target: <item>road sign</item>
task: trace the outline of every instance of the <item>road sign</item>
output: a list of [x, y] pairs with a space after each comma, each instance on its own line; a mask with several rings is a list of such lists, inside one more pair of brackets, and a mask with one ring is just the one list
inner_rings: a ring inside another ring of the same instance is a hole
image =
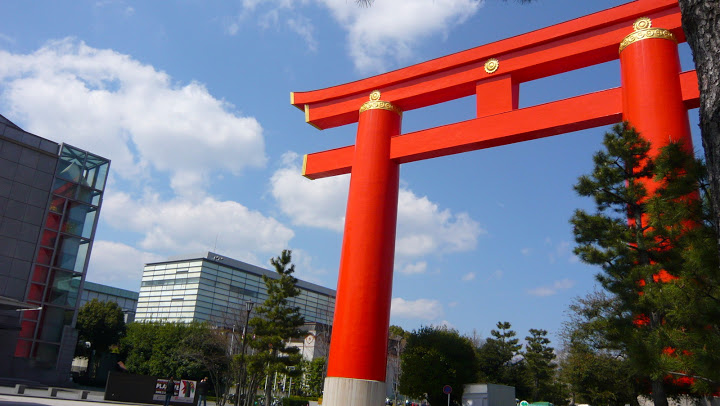
[[[443, 388], [443, 392], [444, 394], [448, 394], [452, 393], [452, 389], [450, 385], [445, 385]], [[527, 406], [526, 404], [525, 406]]]

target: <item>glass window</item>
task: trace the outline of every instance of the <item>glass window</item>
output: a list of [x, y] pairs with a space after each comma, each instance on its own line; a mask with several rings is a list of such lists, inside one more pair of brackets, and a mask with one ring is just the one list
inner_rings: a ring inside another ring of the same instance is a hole
[[45, 227], [50, 229], [57, 230], [59, 229], [60, 222], [61, 220], [61, 216], [57, 214], [52, 213], [48, 213], [47, 219], [46, 220]]
[[49, 282], [50, 288], [47, 293], [46, 302], [59, 306], [75, 307], [78, 295], [78, 289], [80, 284], [81, 278], [78, 274], [74, 275], [70, 273], [55, 270], [52, 274], [51, 278]]
[[102, 192], [86, 187], [81, 186], [78, 191], [77, 199], [82, 201], [88, 203], [95, 205], [99, 205], [100, 199]]
[[62, 213], [64, 209], [64, 205], [66, 201], [66, 199], [62, 197], [53, 195], [49, 209], [49, 210], [58, 213]]
[[76, 202], [70, 202], [69, 207], [68, 214], [66, 215], [62, 230], [65, 232], [80, 236], [86, 238], [90, 238], [91, 236], [94, 225], [97, 212], [97, 208]]
[[89, 244], [89, 240], [86, 240], [68, 236], [61, 235], [57, 253], [55, 258], [54, 265], [59, 267], [77, 272], [82, 272], [84, 267], [85, 260], [87, 253]]
[[[60, 167], [58, 172], [60, 172], [64, 178], [79, 183], [81, 172], [80, 168], [84, 166], [86, 155], [84, 151], [71, 147], [67, 145], [63, 145], [59, 162]], [[65, 169], [75, 166], [79, 170], [74, 175]]]
[[35, 265], [35, 271], [33, 272], [33, 276], [32, 280], [33, 282], [44, 283], [47, 278], [48, 268], [43, 266], [37, 265]]
[[78, 186], [61, 178], [56, 178], [54, 182], [52, 190], [53, 194], [64, 197], [70, 198], [74, 198], [77, 187]]
[[37, 263], [40, 264], [46, 265], [50, 265], [51, 259], [53, 254], [53, 250], [54, 249], [41, 247], [38, 251], [37, 259]]
[[88, 154], [87, 160], [85, 165], [87, 169], [85, 175], [87, 184], [92, 187], [99, 190], [103, 190], [105, 185], [109, 166], [109, 161], [94, 155]]
[[41, 319], [43, 319], [41, 328], [40, 339], [44, 341], [55, 342], [60, 342], [62, 336], [62, 332], [65, 325], [70, 325], [72, 321], [74, 310], [68, 310], [51, 306], [45, 306], [43, 309], [44, 314]]

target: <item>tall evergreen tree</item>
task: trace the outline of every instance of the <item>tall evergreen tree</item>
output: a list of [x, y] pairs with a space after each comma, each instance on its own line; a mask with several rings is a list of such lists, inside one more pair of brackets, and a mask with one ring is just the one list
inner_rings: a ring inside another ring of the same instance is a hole
[[555, 391], [555, 375], [557, 364], [552, 361], [555, 359], [554, 349], [550, 346], [550, 341], [547, 337], [547, 331], [540, 329], [529, 329], [530, 335], [525, 338], [526, 342], [523, 354], [528, 374], [531, 379], [531, 397], [532, 401], [550, 400], [546, 397], [551, 393]]
[[[663, 149], [657, 157], [649, 157], [650, 144], [626, 123], [615, 127], [604, 138], [605, 151], [598, 152], [594, 158], [595, 167], [592, 174], [580, 178], [575, 188], [580, 195], [591, 197], [596, 201], [596, 211], [593, 215], [579, 209], [571, 219], [577, 244], [575, 252], [584, 262], [601, 266], [604, 271], [596, 277], [616, 303], [614, 310], [605, 318], [608, 341], [620, 343], [635, 373], [650, 383], [649, 391], [656, 406], [666, 406], [668, 397], [675, 388], [668, 376], [681, 370], [682, 357], [676, 356], [678, 342], [672, 338], [686, 330], [693, 317], [679, 317], [678, 307], [693, 307], [688, 298], [691, 289], [689, 284], [694, 278], [683, 258], [691, 254], [682, 252], [692, 246], [689, 241], [703, 225], [697, 197], [697, 164], [682, 145], [673, 144]], [[690, 312], [699, 312], [696, 306]]]
[[491, 333], [492, 338], [488, 338], [482, 346], [477, 349], [480, 378], [487, 382], [515, 386], [517, 396], [524, 397], [529, 396], [529, 389], [525, 373], [525, 364], [520, 354], [522, 347], [510, 322], [500, 322], [496, 323], [497, 330], [492, 328]]
[[256, 350], [251, 363], [266, 365], [265, 370], [268, 377], [265, 387], [265, 405], [270, 406], [272, 399], [272, 377], [277, 373], [293, 376], [297, 376], [301, 370], [289, 367], [298, 365], [302, 358], [298, 348], [287, 344], [290, 339], [303, 337], [300, 327], [304, 324], [304, 319], [301, 315], [299, 307], [290, 305], [289, 299], [299, 296], [300, 291], [296, 286], [297, 280], [293, 275], [295, 267], [291, 262], [291, 250], [283, 250], [280, 256], [274, 258], [270, 261], [278, 275], [278, 279], [262, 276], [268, 292], [268, 297], [256, 310], [257, 316], [251, 319], [249, 323], [255, 336], [249, 345]]

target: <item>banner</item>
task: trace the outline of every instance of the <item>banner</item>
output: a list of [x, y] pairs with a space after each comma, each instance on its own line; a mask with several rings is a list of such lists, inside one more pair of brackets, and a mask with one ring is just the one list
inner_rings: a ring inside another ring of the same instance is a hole
[[[171, 402], [186, 403], [192, 403], [194, 402], [196, 386], [196, 381], [186, 380], [176, 380], [175, 383], [174, 394], [171, 399]], [[164, 401], [165, 399], [166, 389], [169, 379], [157, 379], [155, 387], [155, 392], [153, 396], [153, 400], [158, 401]]]

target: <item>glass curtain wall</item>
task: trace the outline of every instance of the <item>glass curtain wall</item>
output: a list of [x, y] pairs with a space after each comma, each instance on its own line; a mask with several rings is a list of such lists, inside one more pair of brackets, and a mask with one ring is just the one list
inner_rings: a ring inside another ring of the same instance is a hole
[[55, 174], [52, 192], [38, 249], [31, 281], [26, 297], [27, 302], [43, 308], [39, 311], [23, 312], [20, 335], [15, 350], [15, 356], [34, 359], [41, 362], [54, 363], [57, 357], [64, 326], [72, 327], [78, 303], [78, 292], [86, 269], [110, 162], [105, 159], [68, 145], [63, 145]]

